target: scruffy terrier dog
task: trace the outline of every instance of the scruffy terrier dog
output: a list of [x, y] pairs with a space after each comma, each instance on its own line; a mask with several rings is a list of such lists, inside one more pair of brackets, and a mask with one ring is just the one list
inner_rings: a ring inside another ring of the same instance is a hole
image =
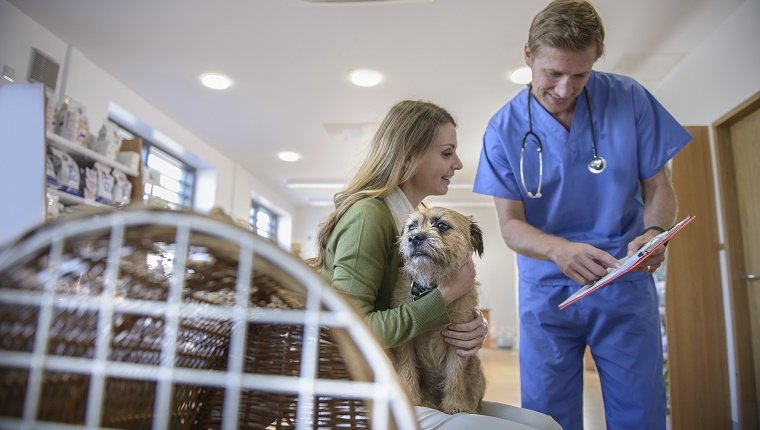
[[[455, 272], [476, 252], [481, 256], [483, 252], [482, 232], [473, 219], [448, 208], [432, 207], [412, 213], [406, 223], [399, 241], [399, 248], [404, 264], [394, 291], [392, 302], [393, 307], [418, 299], [431, 291]], [[405, 384], [413, 404], [434, 408], [449, 414], [461, 412], [478, 413], [485, 390], [485, 378], [480, 360], [477, 356], [463, 357], [456, 354], [456, 348], [446, 343], [437, 329], [419, 336], [410, 342], [393, 348], [392, 355], [397, 370]], [[447, 309], [453, 323], [471, 322], [478, 302], [477, 290], [473, 291], [449, 304]]]

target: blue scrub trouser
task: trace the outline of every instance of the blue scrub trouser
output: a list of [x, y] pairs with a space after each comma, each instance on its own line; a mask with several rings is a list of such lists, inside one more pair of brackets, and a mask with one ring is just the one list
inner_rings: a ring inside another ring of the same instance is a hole
[[520, 281], [520, 367], [522, 407], [535, 410], [552, 416], [566, 430], [579, 430], [583, 428], [583, 356], [586, 344], [590, 346], [600, 378], [607, 426], [608, 430], [634, 429], [665, 430], [666, 406], [663, 372], [663, 354], [657, 297], [653, 279], [648, 277], [638, 281], [621, 281], [605, 286], [561, 311], [557, 306], [580, 287], [576, 286], [540, 285]]

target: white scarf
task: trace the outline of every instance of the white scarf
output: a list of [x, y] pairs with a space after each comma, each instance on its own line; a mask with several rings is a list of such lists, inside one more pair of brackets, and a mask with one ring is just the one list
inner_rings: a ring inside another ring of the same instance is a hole
[[403, 192], [398, 186], [393, 191], [384, 198], [384, 200], [388, 206], [394, 219], [396, 225], [398, 229], [399, 235], [402, 231], [405, 223], [408, 217], [414, 210], [411, 204]]

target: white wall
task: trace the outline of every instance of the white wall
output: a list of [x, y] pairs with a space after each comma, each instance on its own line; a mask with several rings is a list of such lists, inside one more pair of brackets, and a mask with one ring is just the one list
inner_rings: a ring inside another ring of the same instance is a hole
[[235, 165], [229, 205], [224, 206], [235, 220], [248, 220], [250, 215], [251, 201], [253, 199], [274, 210], [278, 213], [278, 242], [281, 247], [289, 250], [292, 238], [294, 206], [279, 195], [271, 191], [259, 180], [249, 172], [238, 165]]
[[757, 45], [760, 40], [760, 0], [746, 0], [724, 23], [715, 29], [705, 29], [710, 33], [700, 47], [684, 59], [653, 93], [680, 122], [690, 125], [710, 125], [754, 94], [760, 91], [760, 49]]
[[0, 0], [0, 66], [7, 65], [16, 70], [16, 82], [26, 82], [29, 67], [31, 48], [35, 47], [52, 58], [61, 65], [57, 87], [58, 97], [68, 96], [86, 106], [91, 132], [96, 132], [114, 104], [150, 127], [157, 142], [169, 145], [167, 149], [178, 154], [199, 170], [196, 209], [204, 211], [216, 205], [221, 207], [235, 218], [247, 218], [252, 198], [257, 197], [273, 205], [283, 218], [285, 245], [289, 245], [290, 228], [292, 221], [293, 206], [228, 157], [215, 149], [212, 142], [203, 141], [88, 59], [84, 54], [38, 24], [5, 0]]

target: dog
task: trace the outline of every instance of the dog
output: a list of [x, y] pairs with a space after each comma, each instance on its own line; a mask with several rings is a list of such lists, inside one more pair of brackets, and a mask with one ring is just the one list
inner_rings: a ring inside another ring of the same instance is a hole
[[[393, 294], [391, 307], [396, 307], [415, 300], [430, 292], [454, 273], [476, 252], [481, 256], [483, 252], [482, 231], [473, 219], [453, 210], [439, 207], [432, 207], [413, 212], [406, 221], [398, 243], [403, 263]], [[485, 391], [485, 378], [479, 356], [464, 357], [457, 355], [455, 347], [445, 342], [439, 331], [435, 330], [421, 335], [411, 341], [391, 349], [391, 357], [401, 378], [405, 382], [412, 404], [438, 409], [449, 414], [463, 412], [478, 414]], [[449, 304], [447, 309], [453, 323], [471, 322], [478, 302], [477, 290], [472, 291]]]

